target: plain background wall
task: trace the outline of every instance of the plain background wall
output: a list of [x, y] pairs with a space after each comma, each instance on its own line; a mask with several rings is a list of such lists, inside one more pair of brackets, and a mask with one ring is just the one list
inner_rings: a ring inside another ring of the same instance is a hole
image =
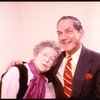
[[32, 52], [33, 54], [32, 48], [33, 50], [34, 45], [43, 40], [51, 39], [55, 40], [59, 40], [57, 39], [56, 26], [57, 22], [62, 16], [71, 15], [76, 16], [82, 23], [85, 33], [83, 38], [82, 41], [86, 47], [90, 47], [89, 48], [98, 52], [100, 51], [100, 45], [99, 47], [100, 41], [100, 2], [0, 2], [0, 75], [4, 72], [8, 64], [13, 60], [20, 60], [29, 61], [33, 56]]

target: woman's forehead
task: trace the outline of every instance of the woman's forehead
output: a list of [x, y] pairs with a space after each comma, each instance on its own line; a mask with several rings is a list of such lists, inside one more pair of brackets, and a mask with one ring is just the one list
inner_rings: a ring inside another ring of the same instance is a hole
[[52, 51], [52, 52], [57, 50], [53, 49], [55, 48], [49, 47], [45, 47], [41, 49], [40, 52], [48, 52]]

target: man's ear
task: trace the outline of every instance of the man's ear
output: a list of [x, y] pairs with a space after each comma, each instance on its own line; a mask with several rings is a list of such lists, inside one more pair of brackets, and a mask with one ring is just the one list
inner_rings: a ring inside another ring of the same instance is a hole
[[82, 29], [80, 29], [80, 34], [81, 38], [83, 38], [84, 32], [84, 30]]

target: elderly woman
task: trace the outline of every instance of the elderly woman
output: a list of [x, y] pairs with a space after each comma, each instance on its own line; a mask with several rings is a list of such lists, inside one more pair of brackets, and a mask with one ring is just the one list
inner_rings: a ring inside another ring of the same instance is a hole
[[[57, 59], [61, 52], [61, 49], [58, 43], [54, 41], [52, 41], [46, 40], [48, 41], [44, 41], [36, 45], [34, 49], [33, 50], [33, 59], [31, 59], [28, 63], [24, 63], [24, 64], [28, 71], [28, 80], [27, 84], [28, 88], [24, 91], [24, 96], [19, 98], [22, 98], [27, 99], [27, 98], [31, 99], [38, 98], [55, 98], [55, 94], [52, 83], [51, 82], [49, 83], [47, 78], [45, 76], [45, 72], [49, 71], [52, 66], [56, 63], [56, 59]], [[20, 85], [19, 83], [19, 79], [20, 77], [19, 72], [17, 67], [14, 66], [10, 68], [7, 72], [2, 79], [2, 89], [1, 98], [17, 98], [17, 93], [18, 95]]]

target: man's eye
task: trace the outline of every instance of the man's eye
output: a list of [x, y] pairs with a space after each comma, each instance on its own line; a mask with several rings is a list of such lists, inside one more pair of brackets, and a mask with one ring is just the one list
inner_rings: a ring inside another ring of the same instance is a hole
[[63, 32], [57, 32], [58, 34], [59, 37], [62, 33]]
[[67, 30], [66, 33], [68, 33], [68, 34], [73, 32], [71, 31], [73, 30]]

